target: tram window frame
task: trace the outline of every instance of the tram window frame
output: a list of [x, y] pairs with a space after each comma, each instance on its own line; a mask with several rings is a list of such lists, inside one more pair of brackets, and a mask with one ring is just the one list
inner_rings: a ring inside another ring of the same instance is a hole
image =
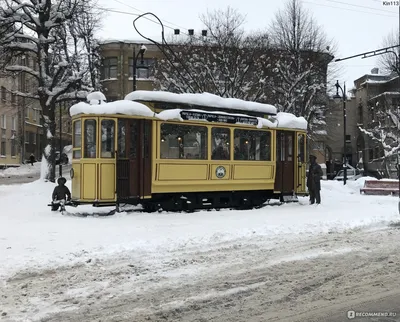
[[[272, 161], [272, 135], [271, 131], [264, 131], [241, 129], [234, 129], [234, 161]], [[246, 146], [247, 143], [249, 147], [246, 155], [246, 151], [240, 152], [241, 148]], [[257, 144], [259, 144], [259, 151], [257, 154]], [[265, 149], [264, 154], [262, 147], [266, 148]], [[265, 142], [261, 141], [264, 137]], [[252, 154], [255, 157], [250, 158]]]
[[[96, 158], [97, 154], [97, 120], [95, 119], [85, 119], [84, 122], [84, 158]], [[92, 138], [93, 138], [92, 142], [88, 142], [88, 124], [93, 126], [94, 124], [94, 128]], [[93, 122], [93, 124], [89, 124], [89, 122]], [[89, 150], [91, 150], [90, 152], [89, 154]], [[94, 147], [94, 152], [93, 150]]]
[[[113, 119], [101, 119], [100, 125], [101, 127], [101, 144], [100, 157], [103, 158], [114, 158], [115, 156], [115, 120]], [[113, 125], [110, 127], [106, 125], [106, 126], [102, 125], [106, 122]], [[107, 135], [104, 141], [103, 140], [103, 135]], [[105, 129], [106, 133], [102, 133]]]
[[[211, 160], [231, 160], [230, 146], [231, 138], [231, 133], [230, 128], [222, 127], [211, 127]], [[217, 150], [221, 145], [222, 149]], [[217, 136], [223, 136], [222, 138]], [[219, 152], [219, 155], [216, 154]], [[221, 154], [226, 154], [224, 155]]]
[[[192, 125], [168, 123], [160, 123], [160, 159], [185, 159], [204, 160], [208, 160], [208, 128], [205, 126]], [[198, 153], [187, 151], [185, 149], [193, 149], [193, 147], [198, 147]], [[185, 146], [185, 142], [193, 142], [193, 135], [195, 135], [194, 142], [190, 145]], [[167, 154], [163, 154], [163, 148], [167, 150]], [[200, 144], [198, 141], [198, 134], [200, 134]], [[177, 152], [175, 153], [171, 155], [171, 152]], [[198, 145], [194, 145], [197, 141]], [[166, 147], [163, 147], [164, 143]]]
[[73, 134], [72, 138], [73, 148], [73, 159], [80, 159], [82, 155], [81, 151], [82, 147], [82, 121], [80, 120], [75, 120], [73, 123]]

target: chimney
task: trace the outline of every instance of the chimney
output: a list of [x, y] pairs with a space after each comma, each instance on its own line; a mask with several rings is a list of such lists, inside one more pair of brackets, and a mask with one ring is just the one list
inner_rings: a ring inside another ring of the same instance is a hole
[[378, 74], [379, 72], [379, 68], [376, 67], [371, 70], [371, 74]]

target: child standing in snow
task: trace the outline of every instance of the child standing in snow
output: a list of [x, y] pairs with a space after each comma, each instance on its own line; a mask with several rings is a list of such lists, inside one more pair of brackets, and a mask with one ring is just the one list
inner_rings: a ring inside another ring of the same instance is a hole
[[65, 186], [66, 180], [63, 176], [57, 179], [58, 186], [55, 187], [55, 188], [52, 195], [52, 211], [57, 211], [61, 204], [61, 206], [63, 210], [66, 201], [70, 201], [71, 199], [71, 194], [69, 189]]

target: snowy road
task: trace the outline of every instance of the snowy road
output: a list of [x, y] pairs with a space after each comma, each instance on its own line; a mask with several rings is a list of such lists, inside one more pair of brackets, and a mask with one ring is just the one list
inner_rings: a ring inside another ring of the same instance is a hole
[[[119, 256], [100, 260], [90, 258], [76, 266], [34, 272], [26, 271], [16, 275], [0, 286], [0, 321], [136, 321], [287, 321], [323, 321], [322, 317], [336, 316], [339, 321], [347, 321], [347, 311], [351, 308], [357, 311], [363, 301], [371, 300], [400, 289], [400, 227], [390, 227], [378, 230], [350, 230], [346, 232], [296, 237], [269, 238], [265, 236], [250, 237], [223, 243], [212, 243], [209, 248], [186, 247], [154, 256], [148, 253], [123, 253]], [[379, 320], [382, 321], [398, 321], [400, 314], [399, 306], [396, 319]], [[358, 318], [354, 321], [378, 321]]]

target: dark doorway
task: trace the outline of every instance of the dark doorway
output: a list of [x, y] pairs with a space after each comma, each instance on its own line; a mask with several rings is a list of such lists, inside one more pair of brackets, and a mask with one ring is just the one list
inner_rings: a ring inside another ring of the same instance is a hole
[[280, 191], [284, 193], [293, 193], [294, 189], [294, 132], [288, 131], [277, 131], [276, 146], [276, 174], [274, 190], [276, 191]]
[[118, 140], [117, 163], [117, 174], [116, 178], [117, 184], [117, 196], [118, 200], [129, 199], [140, 199], [151, 194], [151, 129], [152, 121], [148, 120], [126, 119], [120, 119], [118, 122]]

